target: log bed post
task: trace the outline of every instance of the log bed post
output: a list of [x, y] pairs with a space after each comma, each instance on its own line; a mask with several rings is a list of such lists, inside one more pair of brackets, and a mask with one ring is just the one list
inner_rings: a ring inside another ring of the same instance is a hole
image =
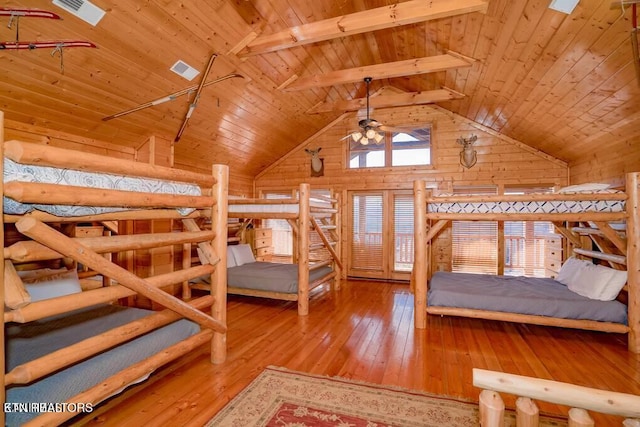
[[298, 254], [298, 314], [305, 317], [309, 312], [309, 244], [310, 214], [310, 185], [306, 183], [300, 184], [299, 195]]
[[[228, 166], [224, 165], [214, 165], [212, 172], [216, 181], [212, 193], [216, 202], [212, 207], [212, 229], [215, 230], [215, 237], [212, 243], [212, 247], [220, 260], [211, 278], [212, 285], [211, 290], [215, 299], [211, 309], [211, 313], [213, 318], [226, 326], [227, 322], [226, 316], [227, 294], [227, 251], [228, 193]], [[226, 358], [226, 333], [220, 333], [216, 332], [213, 336], [211, 346], [211, 362], [215, 364], [219, 364], [224, 362]]]
[[628, 335], [628, 350], [636, 354], [640, 353], [640, 178], [640, 172], [635, 172], [627, 174], [626, 181], [626, 190], [628, 197], [626, 204], [627, 216], [627, 243], [628, 299], [628, 323], [630, 329]]
[[[4, 385], [5, 381], [5, 356], [4, 345], [5, 341], [4, 330], [5, 330], [4, 323], [4, 319], [3, 317], [2, 327], [0, 331], [0, 337], [2, 338], [3, 348], [0, 352], [0, 382], [2, 385], [1, 389], [0, 402], [4, 405], [6, 398], [6, 393]], [[4, 159], [4, 113], [0, 110], [0, 154], [2, 154], [2, 159]], [[4, 278], [5, 271], [5, 266], [4, 262], [0, 262], [0, 277]], [[0, 425], [5, 426], [5, 415], [4, 411], [0, 411]], [[0, 232], [0, 240], [4, 241], [4, 217], [3, 215], [2, 225]], [[0, 300], [4, 302], [4, 283], [0, 288]], [[4, 211], [2, 198], [0, 198], [0, 205], [2, 216]], [[4, 194], [3, 180], [0, 180], [0, 190], [2, 190], [2, 194]], [[3, 162], [0, 162], [0, 172], [3, 172]]]
[[415, 231], [414, 254], [414, 317], [415, 328], [426, 329], [427, 281], [428, 277], [426, 253], [426, 206], [425, 181], [418, 180], [414, 182], [414, 227]]

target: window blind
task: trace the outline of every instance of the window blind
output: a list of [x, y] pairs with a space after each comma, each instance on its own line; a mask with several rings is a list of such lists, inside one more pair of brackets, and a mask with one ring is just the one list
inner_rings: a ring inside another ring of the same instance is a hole
[[352, 194], [351, 202], [352, 206], [351, 219], [351, 237], [350, 260], [351, 269], [356, 270], [383, 271], [383, 246], [382, 242], [383, 212], [383, 195], [380, 193], [369, 193], [367, 194]]
[[[272, 229], [272, 243], [274, 250], [274, 255], [279, 256], [285, 256], [289, 257], [293, 255], [293, 235], [291, 227], [287, 221], [283, 219], [266, 219], [264, 222], [264, 227]], [[287, 199], [292, 197], [292, 192], [267, 192], [263, 196], [268, 199]]]
[[414, 200], [413, 195], [407, 194], [396, 194], [394, 197], [394, 271], [411, 272], [414, 260]]
[[[498, 233], [497, 221], [452, 221], [452, 272], [459, 272], [489, 274], [497, 274], [498, 260], [497, 247]], [[477, 186], [473, 187], [454, 187], [453, 192], [457, 195], [469, 195], [496, 194], [496, 187], [490, 186]]]
[[[505, 243], [505, 275], [521, 275], [533, 277], [545, 277], [544, 254], [545, 256], [544, 240], [544, 236], [553, 232], [553, 226], [551, 222], [547, 221], [505, 221], [504, 233]], [[549, 187], [521, 188], [505, 188], [505, 194], [525, 194], [549, 192], [553, 189]]]

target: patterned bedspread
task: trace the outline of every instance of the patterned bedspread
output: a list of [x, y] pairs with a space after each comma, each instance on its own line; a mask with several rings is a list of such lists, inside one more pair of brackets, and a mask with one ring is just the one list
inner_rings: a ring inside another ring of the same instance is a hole
[[[43, 166], [25, 165], [17, 163], [5, 157], [4, 162], [3, 178], [5, 183], [13, 181], [43, 183], [74, 186], [126, 191], [197, 196], [201, 195], [200, 186], [176, 182], [151, 179], [104, 174]], [[126, 208], [102, 207], [37, 204], [23, 204], [7, 197], [3, 197], [4, 213], [20, 215], [36, 209], [61, 217], [91, 215], [126, 210]], [[179, 210], [184, 216], [194, 210], [187, 207]]]

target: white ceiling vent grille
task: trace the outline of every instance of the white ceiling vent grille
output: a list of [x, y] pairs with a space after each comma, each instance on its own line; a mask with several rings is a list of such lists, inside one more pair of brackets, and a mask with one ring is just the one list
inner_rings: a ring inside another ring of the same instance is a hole
[[200, 72], [194, 68], [190, 66], [183, 61], [179, 60], [169, 69], [172, 71], [186, 79], [190, 81], [197, 76]]
[[105, 11], [96, 6], [87, 0], [52, 0], [53, 4], [66, 10], [70, 13], [76, 16], [95, 27], [105, 14]]

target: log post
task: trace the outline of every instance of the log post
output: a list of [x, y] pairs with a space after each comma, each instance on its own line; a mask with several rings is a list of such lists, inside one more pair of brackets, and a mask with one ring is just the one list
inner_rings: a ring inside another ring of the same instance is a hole
[[[184, 243], [182, 246], [182, 269], [185, 270], [191, 267], [191, 243]], [[192, 295], [191, 293], [191, 289], [189, 285], [189, 281], [182, 281], [182, 296], [183, 300], [187, 301], [191, 299]]]
[[586, 410], [577, 408], [570, 408], [568, 415], [568, 427], [594, 427], [595, 423], [591, 416], [590, 416]]
[[227, 234], [228, 212], [228, 178], [229, 170], [227, 165], [213, 165], [212, 174], [217, 183], [212, 187], [212, 195], [215, 203], [212, 207], [211, 222], [212, 229], [215, 233], [215, 237], [210, 245], [215, 255], [220, 261], [217, 265], [211, 277], [211, 285], [210, 290], [216, 300], [211, 308], [211, 315], [216, 321], [225, 326], [225, 331], [217, 331], [213, 336], [211, 342], [211, 362], [215, 364], [223, 363], [226, 359], [227, 347], [226, 349], [227, 301]]
[[419, 329], [426, 329], [427, 283], [428, 278], [426, 244], [426, 206], [425, 181], [414, 181], [414, 265], [413, 269], [414, 285], [414, 319], [415, 327]]
[[[0, 155], [1, 153], [0, 159], [4, 159], [4, 115], [3, 111], [0, 111]], [[0, 365], [4, 368], [0, 370], [0, 384], [4, 385], [5, 377], [5, 352], [4, 349], [0, 352]], [[5, 388], [3, 385], [0, 389], [0, 403], [4, 404], [6, 400], [6, 393]], [[4, 347], [5, 339], [5, 333], [4, 320], [1, 328], [0, 329], [0, 338]], [[0, 240], [4, 242], [4, 219], [2, 219], [2, 223], [0, 229]], [[5, 426], [5, 412], [0, 410], [0, 425]], [[5, 277], [5, 264], [3, 261], [0, 265], [0, 277]], [[5, 301], [4, 290], [4, 286], [0, 286], [0, 301]], [[4, 212], [3, 207], [3, 198], [0, 198], [0, 214]], [[4, 194], [4, 185], [3, 180], [0, 180], [0, 190], [2, 190], [2, 194]], [[0, 162], [0, 172], [3, 172], [3, 162]]]
[[498, 393], [490, 390], [484, 390], [480, 393], [479, 402], [479, 414], [480, 426], [485, 427], [504, 427], [504, 418], [505, 406], [502, 399]]
[[640, 353], [640, 178], [640, 172], [635, 172], [627, 174], [626, 183], [626, 190], [628, 197], [626, 204], [627, 216], [627, 264], [628, 278], [627, 282], [628, 288], [628, 323], [630, 330], [628, 336], [628, 350], [636, 354]]
[[298, 312], [299, 316], [306, 316], [309, 312], [309, 251], [310, 241], [309, 237], [310, 223], [310, 184], [302, 183], [299, 190], [299, 213], [298, 226], [299, 230], [298, 237]]
[[121, 267], [108, 261], [98, 254], [92, 251], [78, 242], [60, 233], [34, 218], [25, 217], [16, 223], [17, 229], [23, 234], [103, 274], [114, 279], [123, 285], [205, 327], [221, 333], [226, 332], [226, 325], [195, 309], [186, 303], [151, 285], [146, 281]]
[[534, 401], [529, 398], [525, 397], [519, 397], [516, 401], [516, 425], [519, 427], [538, 427], [539, 423], [539, 410], [537, 406]]

